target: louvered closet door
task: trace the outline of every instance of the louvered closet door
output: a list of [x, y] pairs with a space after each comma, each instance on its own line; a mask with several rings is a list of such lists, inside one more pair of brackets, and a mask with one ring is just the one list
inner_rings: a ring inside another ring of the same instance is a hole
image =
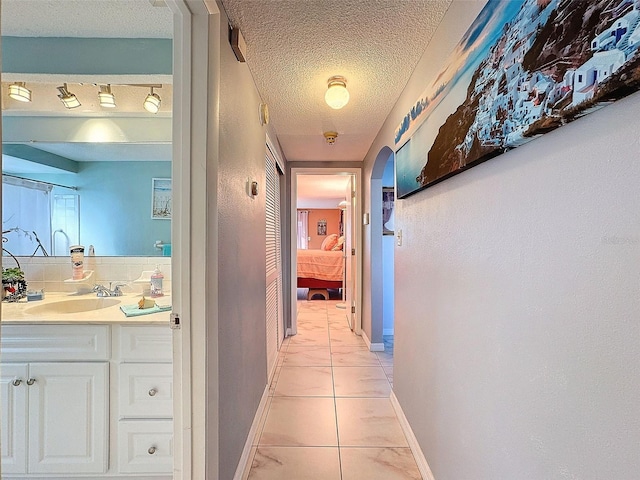
[[267, 372], [270, 378], [276, 366], [278, 352], [284, 337], [283, 324], [282, 286], [280, 208], [279, 202], [280, 196], [280, 189], [279, 174], [275, 160], [269, 150], [267, 150], [266, 159], [266, 286], [266, 322]]

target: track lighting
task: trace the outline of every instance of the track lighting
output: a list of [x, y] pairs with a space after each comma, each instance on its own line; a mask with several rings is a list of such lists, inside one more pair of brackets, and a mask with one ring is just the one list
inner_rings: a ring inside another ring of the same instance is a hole
[[57, 87], [60, 93], [58, 96], [64, 105], [68, 109], [76, 108], [82, 105], [81, 104], [75, 95], [67, 90], [67, 85], [65, 82], [64, 85]]
[[328, 79], [328, 88], [325, 94], [325, 101], [332, 109], [341, 109], [349, 102], [349, 93], [346, 87], [346, 79], [341, 76], [334, 76]]
[[110, 108], [116, 108], [115, 96], [111, 91], [111, 85], [109, 84], [100, 86], [100, 91], [98, 94], [100, 105], [101, 107]]
[[26, 87], [24, 82], [15, 82], [9, 86], [9, 96], [13, 99], [23, 102], [31, 102], [31, 91]]
[[146, 111], [156, 114], [159, 110], [161, 102], [161, 98], [158, 94], [154, 93], [153, 88], [155, 87], [150, 87], [150, 92], [145, 99], [143, 105]]

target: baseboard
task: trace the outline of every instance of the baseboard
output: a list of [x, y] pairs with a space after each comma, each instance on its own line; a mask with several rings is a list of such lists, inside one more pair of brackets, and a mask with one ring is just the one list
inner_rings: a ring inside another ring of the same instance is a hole
[[420, 447], [411, 427], [399, 403], [394, 391], [392, 391], [390, 397], [391, 402], [395, 411], [402, 429], [408, 442], [423, 480], [435, 480], [435, 478]]
[[383, 335], [386, 336], [393, 336], [394, 334], [394, 328], [390, 328], [388, 329], [383, 329]]
[[251, 453], [253, 447], [257, 442], [260, 432], [259, 430], [262, 419], [267, 407], [269, 395], [269, 384], [267, 384], [264, 391], [247, 437], [233, 480], [241, 480], [247, 477], [252, 463]]
[[363, 330], [362, 329], [361, 334], [369, 350], [370, 351], [374, 352], [378, 351], [383, 352], [384, 350], [384, 343], [372, 343], [366, 334], [367, 333]]

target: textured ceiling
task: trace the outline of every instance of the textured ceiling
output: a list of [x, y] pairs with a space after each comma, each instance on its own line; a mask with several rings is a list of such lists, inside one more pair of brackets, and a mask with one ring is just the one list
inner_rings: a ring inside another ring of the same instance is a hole
[[[221, 0], [232, 25], [239, 27], [247, 43], [247, 63], [263, 100], [269, 105], [272, 122], [287, 160], [330, 160], [361, 161], [403, 89], [452, 0]], [[328, 78], [334, 75], [346, 76], [350, 99], [349, 104], [341, 110], [333, 110], [323, 102]], [[324, 131], [337, 131], [339, 135], [334, 146], [326, 145], [323, 136]]]

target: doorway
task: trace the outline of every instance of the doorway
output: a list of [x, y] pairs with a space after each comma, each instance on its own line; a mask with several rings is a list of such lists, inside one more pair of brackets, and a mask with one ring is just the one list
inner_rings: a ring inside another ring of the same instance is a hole
[[[361, 230], [359, 222], [361, 211], [358, 195], [360, 188], [360, 169], [318, 168], [293, 168], [291, 172], [291, 312], [291, 334], [297, 334], [297, 319], [298, 285], [307, 290], [305, 298], [309, 300], [313, 298], [338, 298], [344, 303], [346, 316], [350, 327], [358, 336], [361, 332]], [[316, 280], [338, 280], [326, 277], [313, 279], [312, 283], [298, 282], [298, 245], [306, 246], [310, 249], [336, 249], [342, 252], [342, 261], [339, 266], [333, 265], [334, 269], [338, 268], [342, 270], [342, 278], [336, 293], [335, 284], [316, 283]], [[307, 224], [301, 226], [305, 231], [304, 238], [300, 238], [298, 224], [305, 216]]]

